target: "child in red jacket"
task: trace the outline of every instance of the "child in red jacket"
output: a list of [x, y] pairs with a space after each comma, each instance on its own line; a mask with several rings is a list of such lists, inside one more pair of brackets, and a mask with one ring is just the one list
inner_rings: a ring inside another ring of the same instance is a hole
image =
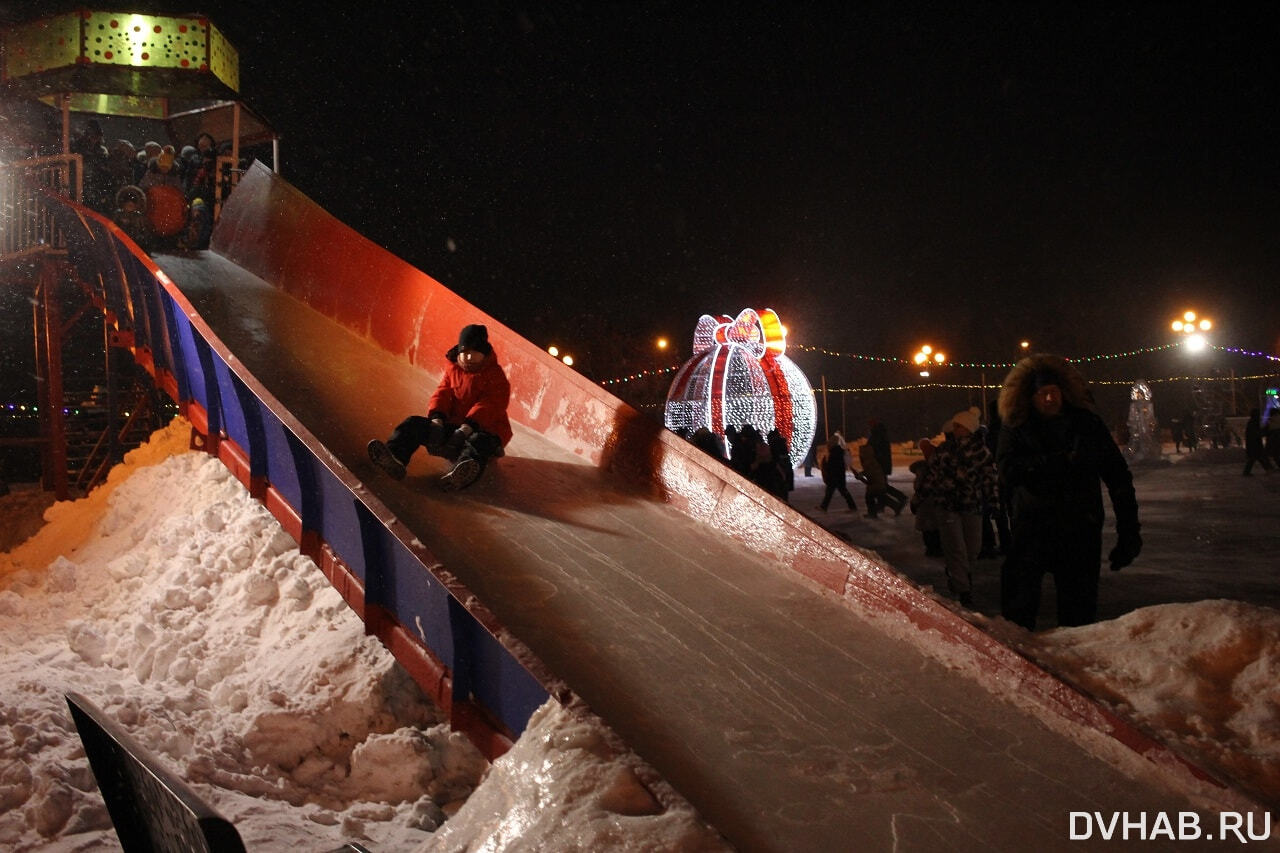
[[440, 486], [448, 491], [468, 487], [479, 478], [488, 460], [503, 455], [503, 447], [513, 437], [507, 411], [511, 388], [488, 339], [487, 327], [472, 323], [461, 330], [458, 343], [445, 354], [448, 363], [438, 386], [430, 399], [427, 416], [412, 415], [398, 425], [385, 443], [375, 439], [368, 444], [368, 455], [376, 465], [395, 479], [403, 479], [410, 456], [421, 446], [431, 454], [443, 457], [455, 463], [452, 469], [439, 480]]

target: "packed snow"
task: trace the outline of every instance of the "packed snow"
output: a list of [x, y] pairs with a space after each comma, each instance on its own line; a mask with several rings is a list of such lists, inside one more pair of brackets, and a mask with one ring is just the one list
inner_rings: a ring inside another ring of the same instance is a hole
[[281, 528], [215, 458], [188, 449], [191, 426], [179, 419], [126, 458], [104, 485], [83, 499], [51, 505], [39, 534], [0, 558], [0, 633], [5, 650], [0, 670], [0, 848], [63, 851], [118, 850], [117, 840], [63, 697], [76, 691], [95, 703], [236, 826], [248, 849], [333, 849], [351, 840], [377, 850], [629, 849], [714, 850], [724, 846], [683, 801], [585, 708], [546, 704], [512, 750], [491, 766], [461, 734], [450, 731], [439, 713]]
[[1104, 623], [1072, 628], [1060, 628], [1037, 636], [1038, 657], [1052, 671], [1063, 673], [1093, 696], [1126, 710], [1126, 714], [1199, 763], [1273, 803], [1280, 799], [1280, 611], [1226, 599], [1145, 607]]

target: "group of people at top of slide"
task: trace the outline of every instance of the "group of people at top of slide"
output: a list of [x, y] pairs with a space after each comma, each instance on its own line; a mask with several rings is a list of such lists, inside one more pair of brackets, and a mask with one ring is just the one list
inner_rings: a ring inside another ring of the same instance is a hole
[[[71, 153], [80, 154], [83, 162], [83, 201], [89, 207], [109, 217], [143, 248], [151, 249], [159, 236], [173, 236], [171, 242], [184, 248], [206, 248], [212, 228], [212, 214], [218, 183], [218, 156], [229, 151], [230, 143], [219, 144], [211, 134], [201, 131], [190, 144], [178, 148], [152, 140], [137, 144], [125, 138], [106, 143], [100, 122], [89, 118], [70, 142]], [[185, 221], [173, 235], [158, 235], [147, 216], [148, 196], [152, 187], [169, 187], [185, 208]]]

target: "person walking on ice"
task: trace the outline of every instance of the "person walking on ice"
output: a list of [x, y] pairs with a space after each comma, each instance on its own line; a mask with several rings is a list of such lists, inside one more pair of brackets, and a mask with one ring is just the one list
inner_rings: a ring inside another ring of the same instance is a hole
[[426, 416], [412, 415], [397, 425], [385, 442], [376, 439], [368, 443], [368, 455], [375, 465], [395, 479], [403, 479], [412, 454], [421, 447], [431, 455], [443, 457], [454, 463], [452, 469], [439, 479], [440, 488], [450, 491], [466, 488], [480, 477], [490, 459], [502, 456], [513, 434], [507, 413], [510, 397], [510, 385], [489, 341], [485, 325], [471, 324], [461, 330], [458, 343], [445, 354], [447, 362], [443, 375], [428, 403]]
[[982, 506], [997, 500], [997, 481], [994, 461], [979, 431], [979, 418], [973, 410], [964, 410], [942, 426], [946, 439], [930, 460], [921, 485], [922, 498], [932, 500], [936, 513], [949, 590], [965, 608], [973, 607], [973, 576], [981, 546]]
[[1058, 626], [1080, 626], [1096, 620], [1104, 519], [1101, 483], [1107, 487], [1115, 519], [1116, 544], [1109, 554], [1110, 569], [1116, 571], [1134, 562], [1142, 548], [1136, 496], [1131, 473], [1106, 425], [1093, 408], [1085, 379], [1075, 367], [1059, 356], [1040, 354], [1024, 358], [1008, 373], [999, 396], [999, 411], [1003, 425], [998, 441], [997, 462], [1001, 487], [1009, 492], [1011, 511], [1011, 544], [1002, 571], [1002, 616], [1012, 622], [1034, 631], [1044, 573], [1052, 574], [1057, 595]]
[[820, 506], [820, 510], [827, 511], [834, 494], [838, 491], [846, 501], [849, 511], [856, 511], [856, 504], [847, 486], [846, 479], [846, 471], [848, 467], [845, 444], [839, 433], [835, 433], [829, 440], [826, 456], [821, 465], [822, 476], [825, 486], [824, 496]]

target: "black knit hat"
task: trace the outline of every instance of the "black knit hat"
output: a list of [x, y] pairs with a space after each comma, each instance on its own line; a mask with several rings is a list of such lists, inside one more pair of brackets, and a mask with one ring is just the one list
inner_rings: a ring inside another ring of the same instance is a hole
[[458, 347], [472, 349], [488, 355], [492, 353], [492, 347], [488, 340], [488, 335], [486, 326], [478, 324], [469, 324], [462, 329], [459, 336]]

